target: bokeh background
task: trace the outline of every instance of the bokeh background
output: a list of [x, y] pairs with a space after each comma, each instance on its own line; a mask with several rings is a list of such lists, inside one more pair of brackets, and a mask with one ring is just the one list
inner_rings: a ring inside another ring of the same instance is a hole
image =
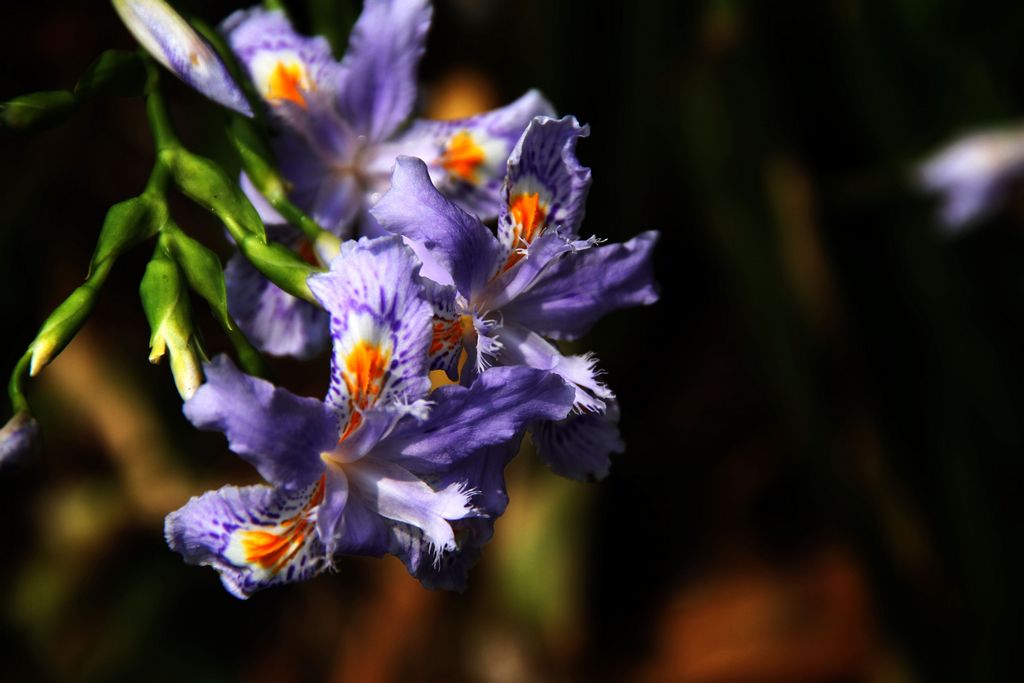
[[[88, 326], [30, 390], [47, 441], [35, 464], [0, 476], [0, 681], [672, 681], [708, 683], [1008, 681], [1021, 679], [1021, 490], [1024, 447], [1024, 231], [1015, 205], [957, 239], [936, 229], [935, 206], [912, 186], [912, 165], [959, 132], [1024, 116], [1024, 5], [1012, 0], [688, 0], [670, 1], [439, 0], [422, 72], [421, 110], [439, 118], [492, 108], [535, 86], [594, 130], [578, 151], [595, 173], [584, 231], [620, 241], [651, 227], [663, 233], [657, 256], [661, 303], [608, 316], [588, 337], [621, 400], [627, 451], [598, 486], [554, 478], [527, 449], [508, 470], [511, 504], [463, 595], [422, 590], [395, 560], [345, 560], [336, 574], [239, 602], [223, 591], [213, 571], [185, 566], [162, 542], [162, 516], [204, 489], [255, 479], [218, 435], [196, 432], [184, 419], [167, 368], [146, 363], [148, 332], [136, 290], [150, 251], [145, 246], [121, 259]], [[0, 139], [0, 362], [10, 369], [47, 313], [82, 279], [106, 207], [141, 190], [153, 159], [141, 101], [113, 98], [92, 104], [65, 125], [31, 137]], [[41, 1], [0, 5], [0, 101], [33, 90], [68, 88], [102, 49], [134, 45], [107, 2]], [[176, 82], [164, 79], [179, 132], [192, 150], [234, 163], [220, 132], [223, 114]], [[328, 34], [340, 53], [359, 4], [351, 0], [289, 0], [298, 27]], [[276, 362], [273, 369], [296, 391], [317, 394], [326, 379], [326, 358], [307, 364]], [[174, 208], [179, 223], [227, 254], [220, 228], [182, 200]], [[245, 3], [195, 0], [175, 4], [213, 23]], [[227, 347], [201, 306], [195, 306], [211, 351]]]

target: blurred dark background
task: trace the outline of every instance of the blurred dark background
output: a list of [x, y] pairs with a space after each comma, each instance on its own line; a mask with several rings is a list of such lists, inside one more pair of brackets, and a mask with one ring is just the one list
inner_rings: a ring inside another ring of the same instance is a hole
[[[0, 681], [482, 681], [879, 682], [1020, 680], [1022, 558], [1020, 532], [1024, 343], [1024, 216], [1013, 207], [956, 240], [935, 229], [935, 208], [910, 183], [914, 163], [959, 132], [1024, 116], [1024, 4], [1009, 0], [709, 0], [649, 2], [439, 0], [422, 75], [422, 111], [449, 117], [503, 104], [533, 86], [593, 128], [578, 151], [595, 173], [584, 230], [618, 242], [651, 227], [662, 231], [656, 262], [663, 300], [653, 308], [611, 314], [588, 337], [621, 400], [627, 451], [598, 486], [560, 481], [525, 453], [508, 469], [511, 504], [464, 595], [425, 592], [394, 559], [344, 561], [337, 574], [239, 601], [224, 592], [212, 570], [188, 567], [162, 543], [162, 516], [202, 490], [255, 478], [217, 435], [195, 432], [184, 419], [167, 368], [146, 363], [148, 332], [136, 290], [150, 251], [144, 246], [120, 260], [84, 332], [32, 386], [31, 398], [47, 440], [36, 464], [0, 477], [4, 539], [0, 569]], [[11, 368], [47, 313], [81, 280], [107, 206], [141, 191], [153, 159], [141, 101], [113, 98], [91, 104], [65, 125], [30, 137], [0, 139], [0, 303], [3, 313], [2, 368]], [[5, 3], [0, 10], [0, 101], [34, 90], [69, 88], [102, 49], [134, 45], [107, 2]], [[168, 77], [165, 82], [178, 130], [192, 150], [232, 163], [216, 108]], [[328, 33], [340, 52], [358, 2], [287, 1], [301, 30]], [[318, 392], [327, 360], [306, 364], [275, 362], [275, 370], [296, 391]], [[174, 206], [178, 222], [227, 254], [219, 227], [183, 200]], [[191, 1], [175, 3], [214, 24], [243, 3]], [[211, 351], [227, 348], [207, 313], [195, 306]]]

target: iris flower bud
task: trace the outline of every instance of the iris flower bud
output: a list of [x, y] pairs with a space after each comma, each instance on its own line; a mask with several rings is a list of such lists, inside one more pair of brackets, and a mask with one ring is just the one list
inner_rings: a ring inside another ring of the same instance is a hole
[[160, 0], [112, 0], [115, 9], [128, 29], [149, 54], [180, 79], [210, 99], [224, 106], [247, 116], [252, 116], [252, 111], [244, 95], [213, 48], [178, 14], [167, 3]]

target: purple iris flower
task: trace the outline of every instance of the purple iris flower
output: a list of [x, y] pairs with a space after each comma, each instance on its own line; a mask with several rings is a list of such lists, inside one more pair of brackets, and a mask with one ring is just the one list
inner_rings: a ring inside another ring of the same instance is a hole
[[[612, 391], [602, 382], [592, 354], [564, 355], [551, 340], [576, 340], [604, 314], [621, 307], [651, 304], [658, 298], [653, 284], [651, 257], [658, 233], [646, 232], [625, 243], [597, 246], [598, 239], [579, 239], [579, 228], [592, 175], [575, 157], [576, 141], [590, 132], [573, 118], [538, 117], [531, 122], [510, 155], [501, 194], [497, 235], [434, 188], [426, 163], [406, 156], [398, 159], [390, 190], [371, 211], [384, 228], [405, 238], [424, 262], [422, 274], [433, 281], [427, 292], [434, 305], [434, 328], [430, 351], [433, 369], [444, 369], [450, 378], [467, 384], [491, 365], [538, 368], [556, 374], [574, 389], [576, 414], [564, 421], [537, 425], [532, 434], [540, 455], [556, 472], [577, 479], [597, 479], [607, 474], [610, 453], [624, 450], [616, 425], [618, 412]], [[463, 349], [469, 354], [460, 374], [459, 363]]]
[[[328, 272], [310, 277], [310, 288], [329, 314], [333, 351], [330, 385], [324, 401], [299, 396], [241, 372], [223, 355], [206, 366], [207, 381], [185, 405], [185, 414], [197, 427], [225, 432], [231, 449], [252, 464], [270, 485], [227, 487], [194, 498], [166, 519], [167, 542], [191, 564], [214, 566], [228, 591], [241, 598], [270, 585], [306, 579], [330, 567], [336, 554], [396, 554], [427, 584], [456, 586], [464, 576], [465, 560], [449, 561], [467, 538], [478, 544], [486, 540], [494, 517], [502, 511], [504, 457], [516, 447], [529, 421], [564, 418], [573, 403], [572, 390], [550, 374], [526, 368], [496, 368], [480, 375], [472, 386], [446, 386], [429, 395], [428, 348], [432, 339], [433, 310], [425, 294], [415, 254], [396, 236], [346, 243]], [[462, 574], [446, 579], [447, 563]]]
[[[528, 92], [510, 105], [481, 115], [453, 121], [409, 120], [417, 99], [416, 73], [433, 11], [429, 0], [367, 0], [351, 35], [348, 50], [341, 62], [335, 61], [325, 38], [297, 35], [283, 13], [256, 8], [235, 12], [220, 28], [266, 104], [275, 130], [273, 143], [283, 175], [292, 183], [291, 199], [321, 225], [342, 238], [351, 237], [357, 228], [367, 237], [381, 234], [368, 210], [388, 188], [396, 157], [405, 154], [425, 159], [435, 185], [464, 208], [485, 218], [493, 217], [506, 160], [520, 134], [534, 116], [554, 113], [549, 103], [536, 91]], [[238, 256], [228, 272], [229, 307], [243, 329], [261, 349], [271, 354], [310, 357], [326, 345], [326, 319], [313, 308], [280, 291]], [[268, 224], [278, 227], [275, 235], [302, 250], [308, 250], [298, 232], [286, 226], [247, 183], [243, 183]]]

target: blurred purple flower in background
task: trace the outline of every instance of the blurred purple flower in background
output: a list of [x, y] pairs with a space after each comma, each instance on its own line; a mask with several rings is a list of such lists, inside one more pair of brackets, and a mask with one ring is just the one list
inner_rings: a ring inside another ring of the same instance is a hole
[[943, 148], [928, 159], [918, 169], [919, 181], [924, 189], [940, 196], [942, 203], [940, 218], [945, 227], [951, 231], [958, 231], [989, 216], [1001, 208], [1009, 198], [1015, 186], [1024, 176], [1024, 127], [983, 130], [964, 136]]

